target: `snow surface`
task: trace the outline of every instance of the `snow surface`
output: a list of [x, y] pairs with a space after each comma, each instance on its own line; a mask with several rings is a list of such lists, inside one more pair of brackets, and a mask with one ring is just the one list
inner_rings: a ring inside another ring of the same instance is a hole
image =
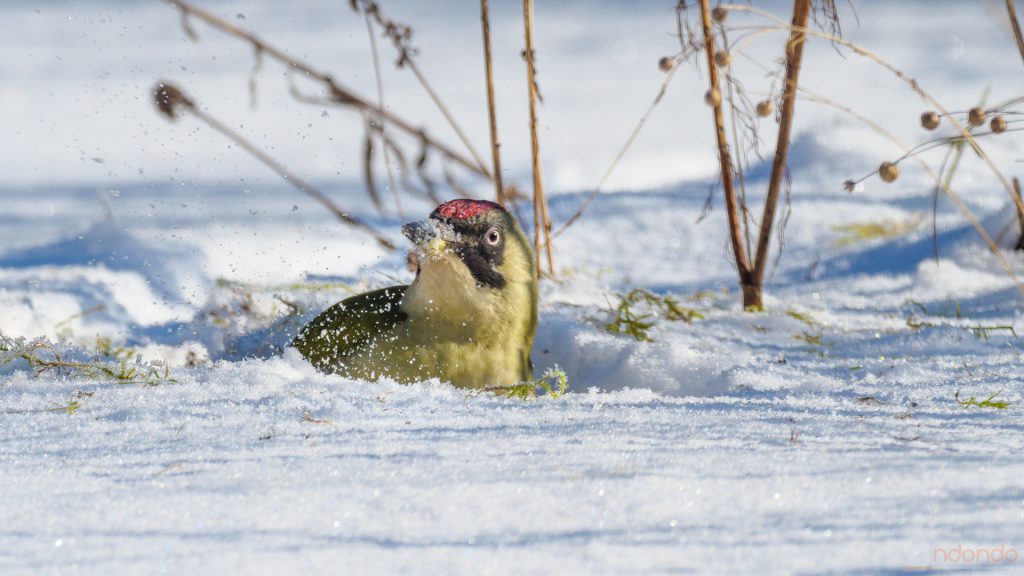
[[[358, 139], [356, 119], [326, 125], [319, 110], [288, 105], [281, 79], [266, 65], [257, 110], [247, 108], [251, 53], [200, 26], [201, 45], [185, 42], [174, 15], [157, 2], [50, 2], [0, 6], [10, 31], [0, 39], [0, 175], [0, 332], [10, 337], [47, 338], [69, 359], [92, 360], [100, 337], [168, 368], [172, 381], [150, 386], [32, 371], [19, 361], [0, 366], [0, 573], [34, 573], [757, 573], [901, 574], [934, 571], [1020, 572], [1024, 563], [1024, 450], [1021, 295], [951, 203], [939, 202], [937, 260], [929, 228], [931, 184], [910, 165], [894, 186], [872, 180], [850, 195], [839, 184], [871, 170], [896, 151], [836, 112], [801, 103], [791, 165], [793, 189], [784, 253], [770, 274], [765, 314], [740, 312], [720, 204], [698, 224], [715, 169], [703, 92], [693, 70], [683, 70], [611, 187], [555, 245], [560, 278], [544, 282], [534, 361], [540, 371], [558, 364], [570, 376], [567, 396], [526, 401], [475, 394], [434, 381], [415, 386], [358, 382], [319, 374], [283, 345], [306, 318], [351, 293], [410, 280], [403, 254], [386, 254], [194, 122], [170, 126], [153, 113], [145, 93], [158, 77], [178, 77], [216, 113], [256, 134], [294, 168], [396, 240], [401, 221], [424, 216], [432, 206], [407, 200], [405, 217], [374, 214], [359, 185]], [[556, 223], [572, 215], [664, 78], [653, 63], [674, 48], [671, 2], [559, 2], [537, 10], [547, 128], [543, 143]], [[857, 3], [861, 25], [846, 24], [847, 35], [894, 59], [954, 108], [971, 106], [991, 84], [990, 103], [1024, 91], [1013, 42], [977, 3]], [[364, 28], [344, 4], [309, 1], [281, 16], [278, 2], [222, 2], [203, 4], [346, 74], [338, 77], [372, 94]], [[388, 2], [388, 12], [416, 24], [423, 61], [481, 144], [487, 136], [478, 77], [449, 65], [477, 52], [476, 13], [451, 3]], [[808, 54], [807, 84], [868, 112], [910, 143], [920, 140], [917, 99], [875, 68], [818, 42]], [[499, 79], [509, 176], [527, 182], [516, 11], [498, 8]], [[691, 324], [655, 317], [650, 343], [606, 332], [616, 295], [638, 287], [673, 298], [705, 315]], [[1015, 221], [1005, 196], [978, 161], [965, 156], [956, 188], [994, 236]], [[919, 221], [904, 236], [840, 246], [839, 224]], [[445, 134], [417, 87], [389, 69], [389, 100], [397, 111], [422, 110], [430, 131]], [[951, 550], [1017, 552], [1016, 563], [949, 560]], [[1008, 138], [988, 146], [1001, 166], [1014, 166], [1020, 142]], [[996, 394], [1007, 409], [964, 408], [955, 400]], [[751, 199], [759, 203], [767, 171], [762, 163], [752, 171]], [[1023, 273], [1012, 235], [1003, 235], [1004, 255]]]

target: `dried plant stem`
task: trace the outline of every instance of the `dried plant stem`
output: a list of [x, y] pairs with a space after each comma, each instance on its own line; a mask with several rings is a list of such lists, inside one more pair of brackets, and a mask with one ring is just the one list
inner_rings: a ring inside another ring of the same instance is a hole
[[679, 68], [674, 66], [667, 74], [656, 96], [642, 115], [627, 139], [605, 171], [595, 188], [589, 192], [587, 196], [573, 215], [558, 228], [552, 235], [552, 239], [556, 238], [564, 232], [580, 218], [595, 198], [602, 190], [604, 186], [632, 145], [653, 112], [666, 94], [667, 88]]
[[367, 223], [341, 208], [325, 194], [298, 176], [229, 127], [195, 105], [193, 100], [185, 95], [173, 85], [165, 82], [159, 85], [156, 92], [159, 104], [161, 98], [168, 100], [175, 98], [171, 105], [178, 106], [215, 130], [221, 133], [287, 181], [293, 186], [318, 202], [326, 208], [340, 220], [374, 237], [381, 246], [390, 250], [397, 250], [396, 246], [383, 234]]
[[[739, 184], [739, 206], [742, 217], [746, 254], [753, 254], [751, 239], [751, 231], [753, 227], [751, 220], [751, 215], [747, 202], [745, 175], [746, 156], [744, 156], [739, 135], [739, 123], [736, 100], [738, 96], [734, 90], [734, 82], [731, 76], [731, 67], [723, 68], [725, 74], [726, 100], [729, 106], [730, 116], [730, 123], [733, 145], [736, 151], [735, 165], [736, 173], [736, 180]], [[722, 36], [723, 47], [728, 53], [730, 49], [727, 35], [723, 29]]]
[[419, 67], [414, 60], [409, 59], [406, 63], [413, 72], [415, 76], [448, 122], [458, 137], [472, 156], [479, 169], [480, 173], [484, 174], [493, 180], [493, 176], [488, 170], [484, 162], [464, 131], [455, 119], [453, 115], [429, 82]]
[[1016, 274], [1011, 263], [1006, 258], [998, 246], [961, 198], [950, 189], [947, 182], [943, 182], [940, 176], [922, 159], [914, 157], [921, 167], [941, 188], [944, 194], [953, 201], [964, 216], [981, 237], [989, 249], [996, 257], [1000, 264], [1008, 274], [1020, 293], [1024, 296], [1024, 285]]
[[[827, 40], [836, 45], [843, 46], [857, 54], [878, 64], [906, 83], [915, 93], [937, 110], [940, 116], [946, 117], [953, 127], [978, 155], [994, 175], [1020, 209], [1024, 209], [1024, 201], [1016, 196], [1009, 181], [995, 164], [966, 127], [914, 79], [897, 67], [866, 48], [837, 36], [802, 26], [800, 32]], [[728, 4], [723, 6], [730, 10], [748, 12], [760, 15], [779, 24], [779, 29], [793, 31], [797, 26], [788, 24], [769, 12], [748, 5]]]
[[1014, 0], [1006, 0], [1006, 6], [1009, 19], [1016, 43], [1017, 47], [1023, 61], [1024, 59], [1024, 35], [1023, 35], [1017, 18]]
[[533, 180], [534, 244], [536, 256], [537, 273], [541, 272], [540, 255], [542, 231], [544, 238], [544, 247], [547, 259], [549, 274], [554, 275], [554, 268], [551, 241], [551, 222], [543, 184], [542, 170], [539, 154], [539, 138], [537, 128], [538, 118], [537, 107], [538, 93], [535, 75], [533, 24], [534, 19], [533, 0], [523, 0], [525, 48], [529, 104], [529, 119]]
[[[961, 145], [953, 145], [948, 148], [938, 172], [946, 189], [951, 187], [953, 178], [959, 166], [960, 161], [962, 158], [964, 147]], [[944, 186], [939, 185], [934, 188], [932, 199], [932, 222], [933, 255], [937, 265], [939, 262], [939, 253], [937, 219], [938, 200]]]
[[[391, 151], [386, 142], [386, 118], [378, 113], [376, 117], [379, 124], [379, 131], [382, 137], [385, 168], [388, 180], [388, 184], [399, 216], [404, 217], [400, 196], [396, 187], [392, 168]], [[365, 19], [372, 55], [378, 99], [377, 105], [379, 110], [384, 110], [384, 93], [378, 47], [373, 31], [373, 23], [370, 15], [366, 12]], [[367, 170], [368, 178], [373, 168], [368, 166]], [[372, 148], [372, 143], [368, 143], [368, 150]], [[369, 131], [366, 136], [370, 137]]]
[[365, 16], [377, 23], [384, 32], [385, 36], [390, 39], [395, 48], [400, 53], [396, 64], [400, 68], [407, 66], [413, 71], [414, 75], [479, 166], [486, 172], [487, 168], [466, 134], [423, 73], [413, 57], [418, 52], [408, 44], [413, 30], [408, 26], [399, 23], [385, 17], [378, 4], [373, 0], [351, 0], [352, 7], [358, 11], [360, 5]]
[[[752, 272], [743, 243], [740, 218], [733, 180], [733, 164], [726, 135], [722, 100], [720, 96], [713, 104], [713, 116], [716, 132], [716, 138], [721, 176], [726, 205], [730, 238], [744, 296], [744, 307], [748, 306], [748, 287], [753, 284]], [[714, 60], [715, 50], [710, 11], [708, 0], [700, 0], [700, 5], [703, 39], [709, 77], [709, 92], [720, 93], [717, 65]]]
[[319, 82], [324, 85], [333, 101], [339, 104], [352, 107], [369, 114], [385, 118], [388, 124], [414, 137], [450, 160], [487, 179], [491, 179], [492, 175], [481, 163], [467, 158], [450, 147], [430, 137], [421, 129], [340, 85], [327, 73], [317, 70], [308, 64], [289, 55], [275, 46], [268, 44], [253, 34], [183, 0], [163, 0], [168, 4], [180, 11], [187, 31], [191, 29], [187, 20], [190, 15], [229, 35], [251, 44], [259, 53], [267, 55], [285, 65], [289, 71], [300, 71], [303, 76]]
[[785, 174], [800, 71], [806, 36], [804, 32], [810, 12], [810, 0], [794, 0], [791, 36], [786, 46], [786, 76], [782, 96], [781, 114], [775, 154], [761, 224], [754, 264], [753, 281], [750, 286], [743, 286], [744, 296], [744, 306], [762, 307], [762, 298], [761, 291], [767, 261], [777, 202]]
[[500, 204], [504, 204], [504, 192], [500, 154], [500, 146], [496, 116], [495, 92], [493, 78], [493, 63], [490, 32], [489, 0], [481, 0], [481, 15], [485, 68], [485, 72], [491, 148], [492, 154], [492, 170], [494, 178], [496, 201]]
[[[1016, 212], [1020, 229], [1020, 235], [1015, 246], [1015, 250], [1024, 250], [1024, 210], [1016, 206]], [[1023, 198], [1021, 190], [1021, 186], [1018, 178], [1014, 177], [1013, 180], [1013, 185], [1015, 193], [1018, 198]]]
[[[924, 159], [908, 153], [908, 157], [912, 158], [935, 182], [937, 187], [955, 204], [965, 218], [978, 233], [1012, 280], [1020, 293], [1024, 296], [1024, 285], [1015, 273], [1011, 264], [999, 249], [996, 243], [987, 232], [973, 213], [960, 197], [949, 186], [949, 180], [944, 181], [940, 174], [936, 173]], [[802, 86], [798, 86], [798, 90], [807, 100], [834, 108], [850, 115], [878, 133], [902, 150], [909, 151], [909, 147], [890, 132], [875, 122], [850, 108], [813, 92]], [[745, 57], [751, 61], [757, 63], [752, 58], [741, 53]]]

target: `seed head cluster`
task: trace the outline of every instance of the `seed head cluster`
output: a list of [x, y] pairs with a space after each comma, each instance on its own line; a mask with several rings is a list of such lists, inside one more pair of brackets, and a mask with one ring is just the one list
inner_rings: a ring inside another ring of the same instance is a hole
[[935, 111], [929, 111], [922, 114], [920, 119], [922, 127], [929, 131], [934, 130], [940, 125], [940, 117]]
[[993, 133], [998, 134], [1005, 132], [1007, 128], [1007, 122], [1003, 116], [994, 116], [990, 122], [990, 128]]
[[720, 105], [722, 100], [721, 92], [716, 88], [710, 90], [705, 94], [704, 99], [705, 103], [710, 106], [716, 106]]
[[175, 120], [180, 107], [192, 108], [194, 105], [175, 85], [164, 82], [159, 82], [153, 91], [154, 101], [159, 111], [171, 120]]
[[986, 117], [986, 112], [983, 107], [977, 106], [978, 107], [971, 108], [968, 113], [968, 121], [971, 126], [980, 126], [985, 123]]
[[895, 163], [886, 161], [881, 164], [879, 170], [879, 175], [884, 182], [891, 183], [898, 179], [900, 174], [898, 166]]

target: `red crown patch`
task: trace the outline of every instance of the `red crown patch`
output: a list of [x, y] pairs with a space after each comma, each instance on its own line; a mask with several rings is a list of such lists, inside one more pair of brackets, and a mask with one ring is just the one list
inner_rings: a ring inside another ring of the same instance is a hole
[[448, 219], [462, 220], [485, 214], [495, 209], [503, 210], [501, 206], [494, 202], [483, 200], [456, 199], [445, 203], [437, 207], [434, 211], [433, 215]]

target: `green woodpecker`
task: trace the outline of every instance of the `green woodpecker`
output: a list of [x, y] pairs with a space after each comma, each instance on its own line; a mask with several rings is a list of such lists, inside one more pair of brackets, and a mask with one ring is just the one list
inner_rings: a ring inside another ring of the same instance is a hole
[[531, 247], [513, 217], [497, 203], [462, 199], [441, 204], [425, 221], [403, 225], [402, 232], [413, 243], [418, 262], [415, 279], [409, 286], [395, 286], [351, 297], [327, 309], [302, 329], [291, 344], [318, 369], [357, 379], [375, 380], [384, 376], [405, 384], [435, 378], [466, 388], [503, 387], [534, 379], [530, 355], [537, 319], [537, 280]]

